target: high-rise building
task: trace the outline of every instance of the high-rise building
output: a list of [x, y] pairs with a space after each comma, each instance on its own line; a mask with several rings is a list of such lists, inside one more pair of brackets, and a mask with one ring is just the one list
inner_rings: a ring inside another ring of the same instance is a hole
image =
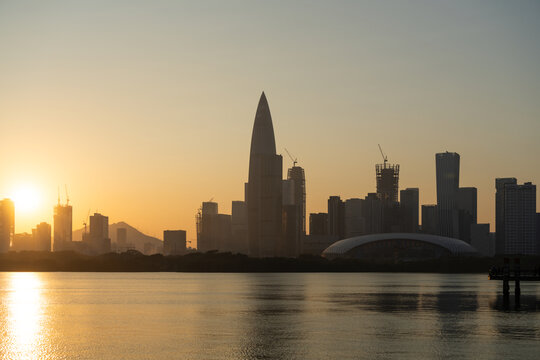
[[109, 234], [108, 217], [102, 215], [98, 213], [94, 213], [94, 215], [90, 216], [90, 230], [89, 234], [87, 238], [89, 250], [97, 254], [102, 254], [107, 253], [111, 251], [111, 239], [109, 238]]
[[504, 213], [505, 235], [504, 254], [536, 255], [539, 253], [536, 230], [536, 185], [526, 181], [523, 185], [511, 184], [505, 184], [505, 206]]
[[232, 236], [232, 219], [231, 215], [218, 213], [218, 204], [214, 202], [203, 202], [200, 213], [197, 216], [197, 250], [201, 252], [215, 251], [230, 252], [236, 252], [236, 243]]
[[343, 239], [345, 235], [345, 208], [344, 203], [339, 196], [330, 196], [328, 200], [328, 234], [336, 237], [339, 239]]
[[14, 234], [13, 239], [11, 246], [11, 251], [36, 251], [35, 247], [34, 238], [33, 234], [28, 233], [24, 232], [26, 233], [22, 233]]
[[213, 250], [218, 250], [216, 231], [217, 226], [218, 204], [215, 202], [202, 202], [201, 212], [198, 214], [197, 221], [197, 250], [201, 252], [205, 252]]
[[294, 195], [295, 199], [294, 203], [299, 207], [300, 220], [301, 228], [301, 232], [304, 236], [306, 233], [306, 192], [305, 173], [303, 168], [299, 166], [294, 165], [293, 167], [288, 169], [288, 173], [287, 178], [294, 181]]
[[217, 214], [216, 219], [213, 235], [216, 245], [216, 249], [223, 252], [235, 252], [235, 247], [232, 240], [232, 228], [231, 215], [227, 214]]
[[174, 255], [182, 255], [186, 253], [186, 231], [182, 230], [165, 230], [163, 234], [164, 239], [163, 246], [163, 253], [165, 256]]
[[367, 234], [383, 233], [385, 226], [385, 206], [389, 203], [393, 203], [392, 201], [386, 200], [381, 200], [377, 193], [368, 193], [364, 200], [364, 214], [366, 227], [365, 229]]
[[505, 189], [507, 185], [517, 184], [517, 178], [498, 178], [495, 180], [496, 192], [495, 196], [496, 200], [495, 206], [496, 208], [495, 222], [496, 232], [496, 254], [505, 254]]
[[0, 253], [4, 253], [9, 251], [14, 236], [15, 222], [15, 210], [13, 201], [9, 199], [4, 199], [0, 201]]
[[470, 244], [482, 255], [487, 257], [491, 257], [495, 255], [495, 245], [490, 233], [490, 224], [471, 224], [471, 240]]
[[282, 241], [278, 248], [278, 255], [286, 257], [298, 257], [301, 245], [301, 240], [303, 235], [301, 222], [302, 220], [302, 204], [297, 202], [302, 200], [297, 198], [296, 193], [300, 189], [297, 189], [295, 180], [292, 179], [282, 180], [282, 204], [283, 208], [282, 225], [283, 226]]
[[236, 253], [248, 254], [249, 249], [248, 245], [247, 230], [247, 206], [246, 202], [242, 201], [232, 201], [231, 227], [233, 247], [233, 252]]
[[419, 222], [419, 188], [408, 188], [400, 191], [400, 231], [403, 232], [414, 233], [418, 232]]
[[458, 189], [458, 205], [459, 239], [466, 241], [467, 243], [471, 243], [471, 226], [477, 223], [477, 189], [474, 187], [462, 187]]
[[256, 112], [251, 142], [247, 201], [248, 211], [248, 229], [249, 255], [256, 257], [273, 257], [277, 254], [282, 235], [282, 157], [276, 154], [276, 148], [272, 120], [266, 96], [263, 91]]
[[377, 196], [382, 200], [388, 200], [394, 202], [398, 202], [399, 176], [399, 164], [387, 164], [386, 160], [385, 158], [384, 164], [376, 164], [376, 176]]
[[365, 234], [366, 222], [364, 215], [364, 199], [352, 198], [354, 199], [347, 199], [344, 206], [345, 228], [345, 238], [348, 238]]
[[438, 228], [439, 230], [438, 221], [438, 214], [437, 205], [422, 205], [421, 210], [422, 208], [422, 233], [435, 235], [438, 234]]
[[59, 202], [54, 208], [54, 218], [53, 222], [54, 228], [54, 243], [53, 245], [54, 251], [60, 251], [71, 250], [73, 249], [72, 242], [72, 206], [67, 204], [62, 206]]
[[36, 251], [42, 251], [51, 252], [51, 225], [47, 223], [43, 222], [38, 224], [35, 229], [32, 229], [32, 233], [34, 245]]
[[328, 213], [311, 213], [309, 217], [309, 235], [328, 235]]
[[455, 238], [459, 237], [459, 224], [458, 201], [460, 158], [459, 154], [448, 152], [436, 153], [436, 176], [437, 198], [438, 221], [439, 229], [439, 235]]

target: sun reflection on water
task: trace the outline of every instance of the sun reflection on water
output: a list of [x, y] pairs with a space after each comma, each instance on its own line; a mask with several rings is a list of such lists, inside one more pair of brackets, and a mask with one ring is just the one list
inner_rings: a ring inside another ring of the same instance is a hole
[[38, 274], [32, 273], [12, 273], [9, 280], [8, 293], [6, 306], [7, 314], [6, 334], [4, 333], [3, 346], [6, 352], [2, 357], [8, 359], [38, 359], [42, 358], [43, 333], [42, 322], [43, 315], [42, 282]]

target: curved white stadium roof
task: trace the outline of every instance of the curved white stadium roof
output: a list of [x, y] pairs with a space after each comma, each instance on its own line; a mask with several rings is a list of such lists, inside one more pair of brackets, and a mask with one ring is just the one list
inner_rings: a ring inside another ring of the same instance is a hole
[[368, 243], [385, 240], [397, 240], [401, 239], [406, 240], [415, 240], [440, 246], [450, 251], [454, 255], [473, 255], [477, 254], [477, 250], [467, 243], [461, 240], [437, 235], [413, 233], [384, 233], [380, 234], [371, 234], [344, 239], [336, 242], [323, 251], [322, 256], [336, 256], [343, 255], [354, 248]]

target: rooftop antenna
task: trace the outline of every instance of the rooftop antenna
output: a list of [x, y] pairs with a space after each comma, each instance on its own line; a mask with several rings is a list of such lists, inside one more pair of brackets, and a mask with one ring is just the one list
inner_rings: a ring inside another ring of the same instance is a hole
[[58, 205], [60, 205], [60, 200], [61, 202], [60, 197], [60, 186], [58, 186]]
[[383, 158], [384, 165], [386, 168], [386, 164], [388, 160], [387, 161], [387, 157], [383, 152], [383, 151], [379, 143], [378, 145], [379, 149], [381, 154]]
[[66, 206], [69, 205], [69, 198], [67, 184], [65, 184], [66, 200]]
[[285, 150], [290, 158], [293, 162], [293, 167], [295, 167], [297, 162], [297, 158], [293, 157], [289, 151], [285, 148]]

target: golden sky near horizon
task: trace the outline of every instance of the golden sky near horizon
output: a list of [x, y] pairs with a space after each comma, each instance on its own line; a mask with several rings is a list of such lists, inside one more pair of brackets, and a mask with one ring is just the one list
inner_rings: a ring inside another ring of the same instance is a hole
[[15, 197], [25, 189], [34, 189], [27, 210], [16, 204], [16, 232], [28, 231], [42, 220], [51, 223], [59, 185], [64, 202], [66, 183], [73, 208], [73, 229], [81, 228], [89, 210], [107, 215], [111, 223], [123, 220], [147, 234], [161, 238], [164, 229], [186, 229], [189, 241], [195, 238], [195, 214], [202, 201], [214, 198], [221, 212], [230, 213], [231, 200], [243, 200], [244, 183], [247, 179], [250, 140], [255, 112], [261, 91], [265, 90], [271, 110], [278, 152], [284, 156], [284, 177], [291, 164], [283, 148], [294, 154], [306, 172], [307, 212], [325, 212], [327, 196], [362, 197], [375, 190], [375, 164], [381, 161], [377, 143], [382, 146], [390, 161], [401, 165], [400, 188], [420, 187], [420, 204], [435, 203], [435, 153], [448, 150], [461, 154], [461, 186], [477, 186], [479, 221], [493, 223], [495, 177], [517, 177], [519, 183], [540, 180], [540, 67], [540, 4], [536, 2], [471, 1], [293, 2], [233, 1], [229, 2], [125, 1], [1, 1], [0, 12], [0, 197]]

